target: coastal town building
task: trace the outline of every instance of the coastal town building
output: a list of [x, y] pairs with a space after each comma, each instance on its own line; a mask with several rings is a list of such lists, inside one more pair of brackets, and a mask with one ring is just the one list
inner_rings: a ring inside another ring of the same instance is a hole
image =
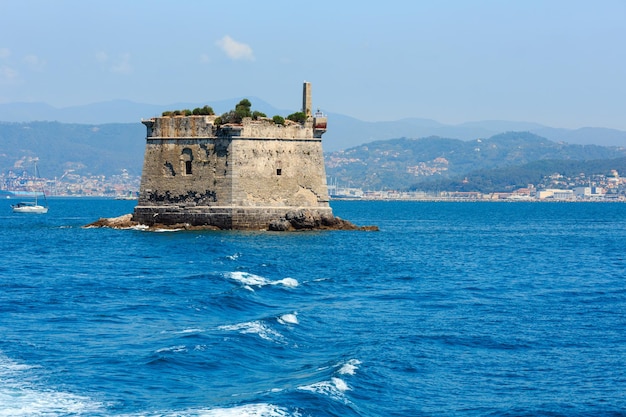
[[542, 190], [537, 191], [536, 197], [540, 200], [548, 199], [548, 198], [556, 200], [573, 200], [575, 197], [573, 190], [559, 189], [548, 189]]

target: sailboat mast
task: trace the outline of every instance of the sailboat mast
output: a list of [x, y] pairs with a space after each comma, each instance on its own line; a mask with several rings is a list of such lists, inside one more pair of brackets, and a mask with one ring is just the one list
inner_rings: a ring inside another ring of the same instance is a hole
[[[48, 207], [47, 200], [45, 193], [45, 188], [42, 181], [41, 181], [40, 186], [43, 196], [45, 204], [45, 207]], [[35, 174], [37, 179], [40, 180], [40, 174], [39, 176], [37, 161], [35, 161]], [[35, 196], [35, 204], [37, 205], [38, 200], [37, 197], [37, 193]]]

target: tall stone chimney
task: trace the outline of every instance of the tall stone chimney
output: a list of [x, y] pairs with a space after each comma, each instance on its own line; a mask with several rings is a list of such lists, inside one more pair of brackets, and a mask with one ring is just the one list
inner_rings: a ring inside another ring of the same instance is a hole
[[311, 83], [305, 81], [303, 85], [303, 103], [302, 112], [308, 117], [312, 116], [312, 104], [311, 87]]

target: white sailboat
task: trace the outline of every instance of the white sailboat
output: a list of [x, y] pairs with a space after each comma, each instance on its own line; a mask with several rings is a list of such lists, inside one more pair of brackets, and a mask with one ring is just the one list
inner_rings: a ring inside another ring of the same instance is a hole
[[[12, 206], [13, 212], [18, 213], [25, 213], [46, 214], [48, 211], [48, 207], [47, 200], [42, 186], [41, 196], [42, 194], [45, 202], [45, 206], [38, 203], [38, 197], [39, 193], [34, 193], [34, 201], [27, 201], [20, 202]], [[38, 169], [35, 161], [35, 168], [36, 178], [40, 178], [39, 177]]]

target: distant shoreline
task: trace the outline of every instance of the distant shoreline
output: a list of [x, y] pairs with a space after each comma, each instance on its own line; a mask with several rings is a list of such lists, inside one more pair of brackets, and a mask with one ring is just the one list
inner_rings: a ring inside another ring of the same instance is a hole
[[[559, 199], [516, 199], [462, 198], [449, 198], [445, 197], [439, 198], [434, 197], [430, 198], [376, 198], [368, 197], [366, 198], [330, 198], [330, 201], [357, 202], [383, 201], [398, 202], [402, 201], [411, 202], [440, 202], [497, 203], [626, 203], [626, 198], [604, 199], [598, 199], [594, 200], [588, 199], [575, 199], [571, 200]], [[116, 196], [100, 195], [50, 195], [46, 194], [46, 198], [51, 199], [97, 199], [127, 201], [137, 201], [137, 199], [121, 198]], [[25, 197], [27, 195], [20, 195], [0, 194], [0, 199], [13, 200]]]
[[362, 202], [377, 201], [384, 201], [397, 202], [401, 201], [414, 202], [466, 202], [471, 203], [475, 202], [494, 203], [626, 203], [626, 199], [613, 199], [591, 200], [565, 200], [543, 199], [527, 199], [523, 200], [507, 199], [479, 199], [457, 198], [384, 198], [331, 198], [330, 201], [358, 201]]

